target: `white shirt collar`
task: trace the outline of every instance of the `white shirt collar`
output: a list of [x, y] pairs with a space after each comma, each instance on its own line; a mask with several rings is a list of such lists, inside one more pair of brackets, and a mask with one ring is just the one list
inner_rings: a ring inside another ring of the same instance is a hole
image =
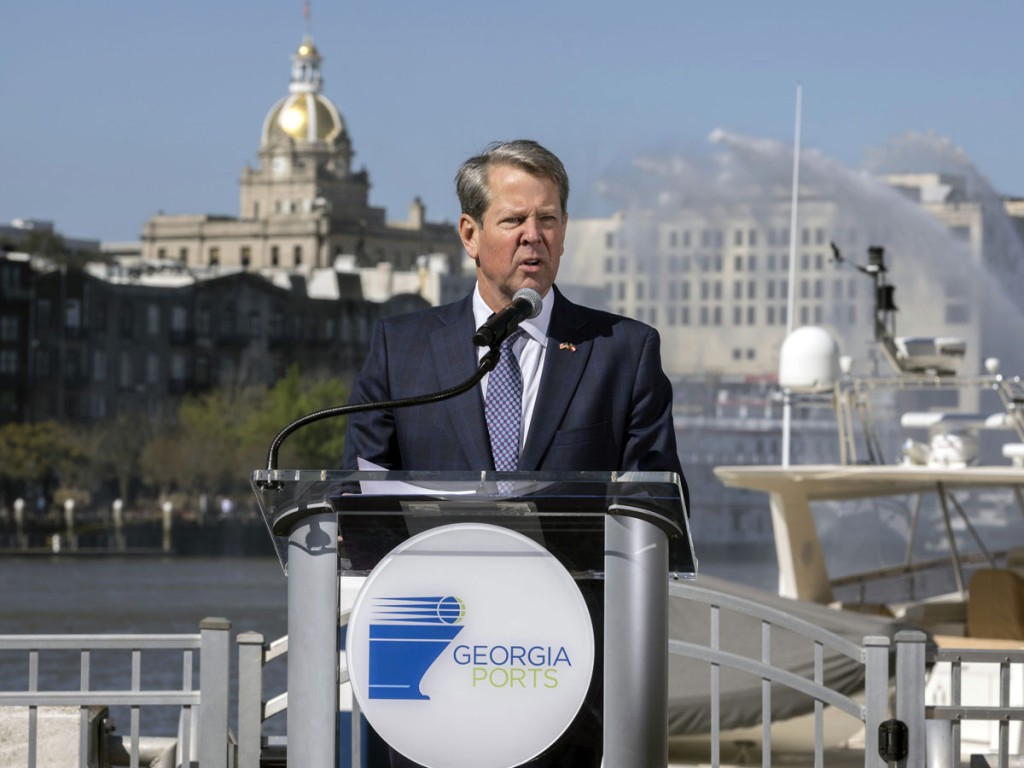
[[[530, 337], [545, 347], [547, 346], [547, 335], [554, 299], [554, 291], [550, 289], [542, 299], [542, 309], [540, 314], [535, 318], [524, 320], [519, 327], [525, 330]], [[473, 296], [473, 307], [475, 324], [479, 328], [493, 313], [484, 301], [480, 293], [479, 284], [477, 282]]]

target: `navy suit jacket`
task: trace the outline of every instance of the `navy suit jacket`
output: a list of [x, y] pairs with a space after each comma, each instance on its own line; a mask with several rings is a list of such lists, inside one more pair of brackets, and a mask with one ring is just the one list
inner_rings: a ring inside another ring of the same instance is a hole
[[[672, 388], [661, 366], [659, 335], [655, 329], [634, 320], [574, 304], [557, 291], [548, 329], [548, 345], [531, 425], [519, 462], [519, 470], [636, 470], [677, 472], [686, 490], [678, 457], [672, 414]], [[466, 382], [478, 368], [477, 349], [471, 341], [476, 327], [471, 295], [456, 303], [383, 319], [374, 330], [367, 359], [353, 387], [351, 403], [392, 400], [443, 391]], [[343, 468], [356, 469], [357, 456], [393, 470], [494, 470], [480, 387], [461, 395], [428, 405], [349, 415]], [[599, 664], [587, 698], [574, 724], [552, 752], [530, 762], [529, 766], [600, 765], [602, 679]], [[593, 614], [600, 657], [602, 596], [599, 582], [579, 584]], [[416, 765], [402, 758], [393, 756], [392, 765]]]
[[[659, 335], [654, 328], [634, 320], [572, 303], [554, 288], [556, 295], [548, 330], [549, 339], [534, 413], [519, 463], [519, 470], [636, 470], [677, 472], [682, 479], [672, 416], [672, 388], [661, 366]], [[397, 399], [441, 391], [465, 382], [478, 367], [476, 347], [472, 344], [475, 322], [471, 294], [459, 302], [383, 319], [376, 327], [366, 361], [354, 384], [351, 403]], [[494, 470], [480, 387], [453, 398], [426, 405], [349, 415], [343, 467], [355, 469], [357, 456], [394, 470]]]

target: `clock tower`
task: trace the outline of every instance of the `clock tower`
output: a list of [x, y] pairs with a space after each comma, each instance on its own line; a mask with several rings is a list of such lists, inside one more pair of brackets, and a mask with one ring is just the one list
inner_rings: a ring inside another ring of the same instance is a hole
[[351, 166], [353, 152], [346, 125], [336, 106], [322, 93], [321, 56], [308, 33], [292, 57], [291, 78], [288, 95], [276, 102], [264, 119], [259, 150], [259, 167], [244, 169], [241, 181], [241, 217], [251, 219], [309, 213], [319, 209], [336, 210], [367, 205], [369, 185], [366, 173], [352, 173]]

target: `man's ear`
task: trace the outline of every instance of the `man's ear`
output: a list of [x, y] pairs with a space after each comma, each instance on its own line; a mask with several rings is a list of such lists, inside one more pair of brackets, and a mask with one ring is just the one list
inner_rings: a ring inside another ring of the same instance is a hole
[[470, 257], [475, 261], [477, 257], [478, 247], [479, 225], [472, 217], [464, 213], [459, 217], [458, 228], [459, 234], [465, 250]]

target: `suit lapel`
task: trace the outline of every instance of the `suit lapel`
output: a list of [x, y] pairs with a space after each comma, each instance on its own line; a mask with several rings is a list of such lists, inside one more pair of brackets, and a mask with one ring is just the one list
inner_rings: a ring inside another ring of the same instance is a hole
[[540, 386], [528, 436], [519, 464], [520, 470], [529, 471], [537, 470], [542, 459], [578, 388], [593, 348], [593, 340], [583, 340], [583, 329], [587, 321], [586, 315], [554, 289], [557, 293], [548, 330], [548, 342]]
[[[472, 307], [472, 294], [468, 299], [454, 306], [452, 312], [441, 317], [442, 324], [428, 336], [440, 389], [447, 389], [463, 383], [477, 370], [476, 350], [471, 341], [475, 328]], [[489, 440], [486, 427], [480, 386], [444, 402], [451, 428], [466, 457], [466, 467], [453, 469], [493, 469]], [[438, 439], [444, 439], [444, 435], [438, 435]]]

